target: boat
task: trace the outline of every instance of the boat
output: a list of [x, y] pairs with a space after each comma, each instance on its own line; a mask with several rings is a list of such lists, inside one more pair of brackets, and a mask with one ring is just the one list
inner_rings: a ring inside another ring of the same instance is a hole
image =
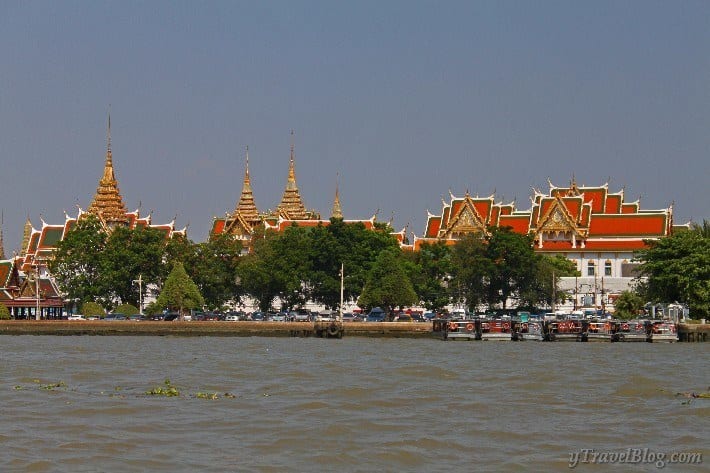
[[486, 341], [509, 341], [513, 340], [513, 333], [511, 319], [482, 319], [480, 322], [480, 339]]
[[536, 320], [526, 320], [528, 321], [515, 322], [514, 327], [513, 340], [518, 341], [523, 341], [528, 340], [539, 341], [543, 340], [543, 325], [542, 321]]
[[480, 340], [479, 332], [476, 326], [480, 324], [478, 320], [458, 320], [450, 319], [442, 325], [443, 331], [443, 336], [444, 340]]
[[587, 341], [587, 332], [583, 331], [581, 320], [565, 318], [544, 321], [543, 330], [543, 341]]
[[632, 320], [628, 321], [617, 321], [615, 333], [612, 336], [612, 341], [627, 342], [646, 342], [648, 339], [648, 329], [650, 328], [650, 324], [646, 324], [646, 321], [638, 320]]
[[648, 333], [649, 337], [646, 341], [653, 342], [678, 342], [677, 326], [671, 320], [650, 320], [647, 334]]
[[583, 334], [586, 334], [586, 341], [601, 341], [605, 342], [616, 341], [613, 335], [616, 331], [617, 324], [613, 321], [609, 320], [595, 319], [587, 321], [583, 321], [582, 325], [583, 327]]

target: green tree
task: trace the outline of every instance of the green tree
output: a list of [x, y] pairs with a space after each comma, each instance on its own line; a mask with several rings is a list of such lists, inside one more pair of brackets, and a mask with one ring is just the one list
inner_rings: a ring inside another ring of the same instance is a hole
[[565, 277], [580, 276], [575, 263], [561, 255], [552, 256], [541, 254], [535, 254], [535, 262], [534, 279], [519, 296], [520, 300], [520, 305], [529, 309], [533, 309], [540, 305], [551, 307], [553, 294], [556, 296], [555, 303], [561, 303], [568, 299], [571, 295], [569, 293], [557, 289], [561, 277]]
[[10, 311], [9, 310], [5, 305], [0, 303], [0, 320], [7, 320], [11, 319]]
[[637, 252], [636, 259], [641, 261], [640, 273], [648, 279], [640, 286], [645, 288], [642, 296], [653, 302], [683, 302], [688, 304], [691, 316], [695, 318], [702, 318], [710, 316], [710, 238], [708, 228], [708, 222], [704, 221], [702, 226], [696, 224], [688, 231], [678, 231], [668, 237], [657, 240], [647, 240], [648, 248]]
[[517, 298], [529, 291], [534, 284], [537, 263], [535, 254], [532, 248], [533, 242], [531, 236], [518, 234], [508, 227], [489, 229], [489, 235], [486, 239], [487, 245], [486, 251], [487, 257], [492, 264], [489, 270], [490, 283], [488, 289], [488, 301], [490, 305], [501, 304], [505, 310], [508, 299], [512, 297]]
[[643, 309], [644, 301], [638, 294], [630, 291], [623, 291], [616, 300], [614, 305], [615, 307], [615, 317], [626, 320], [631, 319], [637, 316], [639, 310]]
[[81, 219], [77, 223], [57, 245], [57, 249], [49, 263], [49, 269], [67, 299], [71, 300], [80, 305], [84, 302], [100, 300], [106, 303], [109, 298], [106, 293], [106, 286], [101, 274], [101, 254], [106, 245], [107, 235], [96, 217], [90, 215]]
[[166, 244], [166, 232], [156, 229], [139, 227], [135, 229], [119, 226], [112, 231], [100, 256], [100, 277], [102, 285], [106, 289], [104, 297], [112, 302], [116, 301], [133, 305], [138, 305], [139, 297], [139, 286], [132, 282], [141, 274], [143, 280], [149, 282], [159, 282]]
[[426, 243], [417, 251], [407, 255], [413, 263], [413, 267], [409, 274], [415, 291], [426, 308], [433, 311], [438, 311], [444, 308], [450, 301], [446, 277], [452, 273], [452, 257], [450, 247], [443, 242], [438, 242], [433, 244]]
[[116, 313], [127, 315], [127, 316], [139, 314], [139, 309], [135, 306], [131, 304], [122, 304], [118, 306], [117, 306], [114, 311]]
[[157, 305], [161, 307], [166, 307], [172, 310], [177, 310], [180, 315], [180, 320], [184, 319], [184, 311], [187, 309], [193, 309], [202, 307], [204, 300], [199, 291], [196, 285], [187, 274], [182, 263], [176, 262], [166, 281], [156, 301]]
[[488, 302], [489, 288], [492, 274], [494, 270], [493, 265], [487, 254], [487, 244], [480, 234], [468, 234], [461, 239], [452, 247], [451, 254], [452, 259], [450, 279], [448, 283], [448, 289], [453, 301], [458, 304], [465, 303], [470, 312], [475, 312], [480, 304]]
[[[205, 305], [213, 310], [219, 308], [229, 301], [238, 301], [240, 297], [240, 288], [237, 282], [237, 268], [240, 262], [240, 257], [243, 247], [242, 242], [228, 234], [211, 237], [207, 242], [194, 244], [189, 248], [183, 251], [183, 263], [188, 274], [198, 287], [205, 300]], [[171, 249], [177, 248], [174, 244]]]
[[400, 250], [384, 250], [378, 257], [357, 303], [362, 307], [371, 308], [376, 306], [383, 307], [390, 315], [395, 308], [414, 304], [418, 298], [404, 269]]
[[91, 301], [86, 301], [81, 307], [81, 313], [87, 317], [99, 317], [103, 318], [106, 314], [105, 310], [101, 304]]

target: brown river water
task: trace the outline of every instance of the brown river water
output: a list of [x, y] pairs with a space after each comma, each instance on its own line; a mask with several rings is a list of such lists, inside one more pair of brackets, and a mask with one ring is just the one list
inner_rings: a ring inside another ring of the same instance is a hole
[[[256, 472], [543, 471], [569, 471], [570, 455], [587, 449], [608, 455], [646, 450], [646, 457], [620, 465], [579, 462], [575, 471], [604, 471], [614, 467], [632, 471], [706, 471], [710, 460], [710, 399], [692, 399], [676, 396], [676, 392], [707, 391], [710, 385], [709, 344], [482, 342], [445, 342], [437, 340], [345, 338], [341, 340], [294, 338], [79, 336], [0, 336], [0, 471], [39, 472], [99, 472], [252, 471]], [[676, 464], [650, 461], [679, 452], [700, 453], [704, 464]], [[162, 386], [167, 378], [181, 396], [146, 395], [146, 391]], [[217, 393], [217, 399], [203, 399], [201, 393]]]

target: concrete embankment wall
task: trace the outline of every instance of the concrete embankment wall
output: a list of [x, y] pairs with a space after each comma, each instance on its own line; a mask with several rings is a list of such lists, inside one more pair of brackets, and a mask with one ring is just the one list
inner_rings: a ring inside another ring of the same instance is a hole
[[[11, 335], [138, 335], [161, 336], [255, 336], [285, 337], [294, 336], [314, 336], [314, 323], [302, 322], [250, 322], [246, 321], [234, 322], [211, 321], [207, 322], [121, 321], [71, 321], [59, 320], [37, 321], [12, 320], [8, 321], [0, 321], [0, 334]], [[363, 323], [353, 322], [344, 324], [344, 332], [346, 336], [409, 338], [431, 338], [440, 335], [432, 333], [431, 324], [419, 323]]]
[[[315, 332], [313, 323], [285, 322], [189, 322], [115, 321], [111, 322], [101, 321], [38, 321], [10, 320], [0, 322], [0, 335], [136, 335], [159, 336], [238, 336], [245, 337], [254, 336], [277, 337], [302, 336], [314, 336]], [[440, 338], [441, 334], [432, 331], [432, 325], [428, 323], [393, 322], [373, 323], [352, 322], [344, 324], [344, 335], [375, 338]], [[680, 324], [678, 328], [679, 341], [688, 342], [697, 342], [710, 341], [710, 324]]]
[[705, 342], [710, 341], [710, 324], [680, 324], [678, 327], [678, 331], [679, 341], [686, 342]]

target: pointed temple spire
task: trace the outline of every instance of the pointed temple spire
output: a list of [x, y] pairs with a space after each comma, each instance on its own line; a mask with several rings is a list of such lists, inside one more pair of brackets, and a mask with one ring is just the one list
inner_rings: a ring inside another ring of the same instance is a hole
[[232, 217], [235, 218], [239, 215], [248, 223], [252, 225], [260, 221], [258, 210], [255, 203], [250, 182], [249, 167], [249, 149], [247, 145], [246, 150], [246, 164], [242, 191], [241, 194], [240, 199], [233, 213]]
[[4, 260], [5, 259], [5, 255], [3, 239], [3, 235], [4, 215], [4, 210], [0, 215], [0, 260]]
[[295, 170], [294, 134], [293, 129], [291, 132], [291, 146], [288, 178], [286, 187], [281, 201], [277, 207], [279, 213], [285, 217], [292, 220], [304, 220], [309, 218], [302, 200], [296, 183]]
[[27, 253], [33, 228], [28, 214], [25, 224], [24, 223], [23, 236], [20, 252], [20, 256], [24, 257]]
[[339, 195], [339, 173], [336, 177], [336, 185], [334, 201], [333, 205], [331, 218], [343, 219], [342, 210]]
[[127, 222], [126, 209], [120, 193], [114, 171], [112, 158], [110, 126], [110, 113], [108, 119], [107, 142], [107, 149], [103, 174], [99, 182], [96, 193], [93, 200], [88, 209], [88, 213], [95, 215], [110, 227], [119, 224]]

